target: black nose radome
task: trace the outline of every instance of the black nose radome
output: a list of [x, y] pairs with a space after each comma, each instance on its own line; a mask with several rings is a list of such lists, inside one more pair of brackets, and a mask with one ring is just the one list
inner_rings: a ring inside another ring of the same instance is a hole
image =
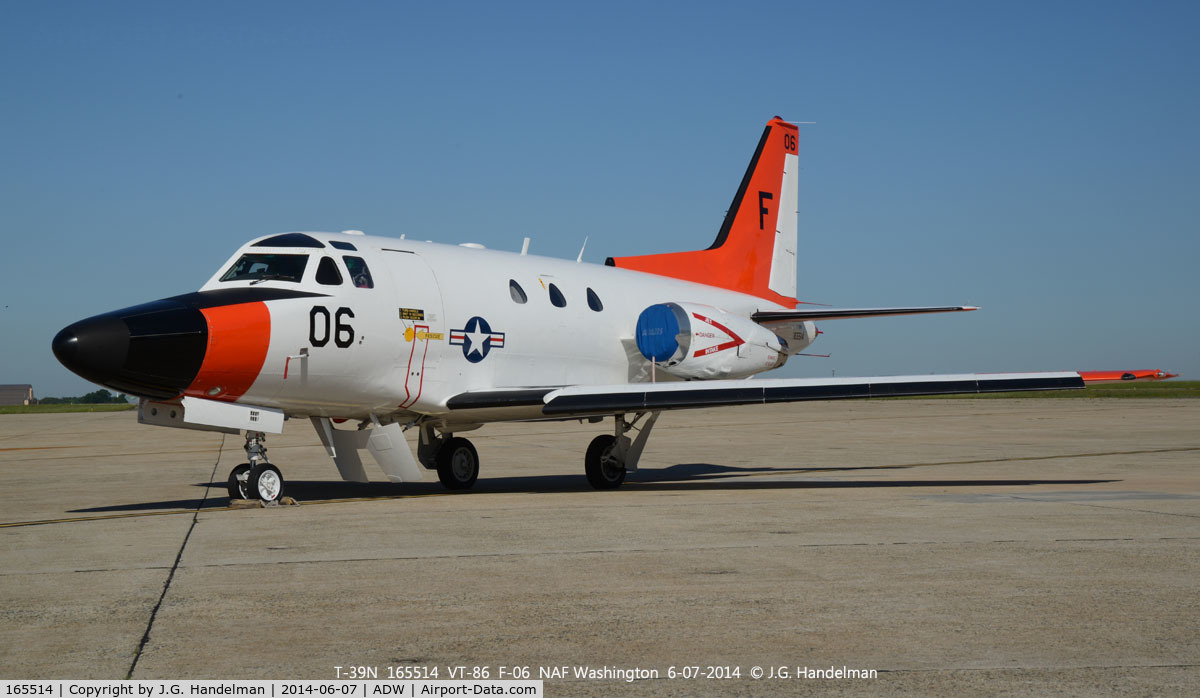
[[178, 395], [195, 379], [205, 356], [208, 328], [203, 314], [195, 307], [173, 300], [161, 300], [92, 317], [72, 324], [60, 331], [52, 341], [52, 350], [60, 362], [73, 372], [88, 380], [118, 391], [144, 397], [164, 399]]

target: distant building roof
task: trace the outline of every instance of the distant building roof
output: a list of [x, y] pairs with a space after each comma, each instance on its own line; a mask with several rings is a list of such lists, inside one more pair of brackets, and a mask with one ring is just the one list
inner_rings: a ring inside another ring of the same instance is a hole
[[33, 399], [33, 389], [31, 384], [0, 384], [0, 405], [27, 405], [31, 403]]

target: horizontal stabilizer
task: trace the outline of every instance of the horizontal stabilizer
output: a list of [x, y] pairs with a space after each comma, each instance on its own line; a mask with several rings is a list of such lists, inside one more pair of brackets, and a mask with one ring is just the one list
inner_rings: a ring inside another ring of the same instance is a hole
[[767, 327], [778, 324], [791, 324], [798, 321], [805, 321], [892, 316], [967, 311], [978, 310], [973, 306], [939, 306], [935, 307], [860, 308], [840, 309], [831, 308], [809, 309], [800, 309], [784, 311], [762, 311], [752, 315], [752, 321]]

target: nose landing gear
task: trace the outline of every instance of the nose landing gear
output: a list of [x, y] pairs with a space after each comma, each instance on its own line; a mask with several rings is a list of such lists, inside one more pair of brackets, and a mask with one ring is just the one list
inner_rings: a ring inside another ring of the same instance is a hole
[[245, 449], [249, 462], [236, 466], [231, 472], [227, 483], [230, 499], [258, 499], [267, 504], [278, 502], [283, 495], [284, 480], [278, 468], [267, 461], [264, 432], [247, 431]]
[[229, 476], [227, 485], [230, 499], [249, 499], [248, 476], [252, 466], [248, 462], [234, 467]]

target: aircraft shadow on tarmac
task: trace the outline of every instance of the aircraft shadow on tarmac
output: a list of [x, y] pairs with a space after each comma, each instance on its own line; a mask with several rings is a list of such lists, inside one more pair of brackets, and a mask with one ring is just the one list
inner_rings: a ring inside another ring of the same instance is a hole
[[[629, 476], [623, 491], [683, 491], [939, 487], [977, 487], [996, 486], [1019, 487], [1043, 485], [1078, 485], [1112, 483], [1117, 480], [1099, 479], [852, 479], [812, 479], [804, 476], [906, 469], [911, 466], [897, 465], [849, 467], [740, 467], [701, 463], [689, 463], [660, 468], [644, 468]], [[367, 498], [395, 498], [440, 495], [500, 494], [511, 493], [546, 494], [587, 491], [591, 489], [583, 475], [558, 475], [481, 478], [469, 492], [448, 492], [437, 481], [402, 484], [379, 482], [361, 483], [337, 481], [287, 481], [285, 494], [302, 503]], [[229, 503], [225, 482], [195, 483], [195, 487], [210, 489], [207, 497], [108, 506], [71, 510], [72, 513], [122, 512], [173, 509], [218, 509], [226, 507]], [[801, 476], [797, 479], [773, 479], [772, 476]]]

